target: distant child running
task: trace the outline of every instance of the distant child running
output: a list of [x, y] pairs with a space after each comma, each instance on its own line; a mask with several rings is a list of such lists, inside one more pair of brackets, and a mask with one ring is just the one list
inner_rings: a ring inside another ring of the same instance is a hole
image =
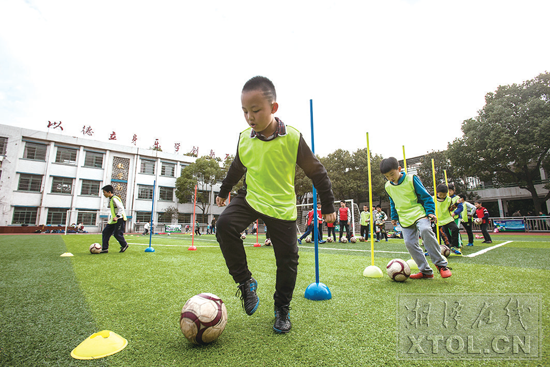
[[124, 237], [125, 225], [127, 219], [121, 198], [115, 195], [112, 185], [107, 185], [102, 188], [103, 195], [109, 199], [108, 205], [110, 209], [110, 213], [108, 223], [102, 233], [102, 249], [100, 253], [108, 253], [109, 244], [109, 240], [112, 235], [119, 243], [121, 247], [119, 252], [124, 253], [129, 247]]
[[297, 232], [296, 222], [297, 214], [295, 192], [295, 169], [297, 164], [312, 181], [320, 197], [322, 215], [327, 222], [334, 222], [336, 218], [333, 203], [334, 199], [330, 180], [324, 167], [311, 151], [299, 131], [274, 116], [278, 109], [275, 87], [269, 79], [259, 76], [251, 79], [244, 85], [241, 95], [242, 111], [249, 127], [240, 133], [236, 155], [223, 182], [216, 200], [217, 205], [223, 207], [232, 187], [245, 175], [244, 186], [223, 212], [218, 219], [216, 236], [230, 274], [238, 285], [244, 310], [250, 316], [257, 310], [260, 302], [257, 293], [258, 283], [253, 277], [248, 265], [246, 254], [240, 234], [251, 222], [260, 219], [267, 225], [275, 255], [277, 268], [274, 298], [275, 320], [273, 328], [278, 333], [288, 333], [292, 326], [288, 315], [296, 282], [298, 261]]
[[434, 278], [433, 273], [419, 244], [418, 237], [419, 231], [425, 247], [431, 259], [443, 278], [451, 277], [452, 273], [447, 266], [447, 261], [441, 256], [440, 247], [434, 233], [431, 228], [430, 220], [437, 221], [435, 214], [435, 202], [416, 175], [406, 175], [401, 169], [396, 158], [390, 157], [381, 161], [380, 170], [388, 180], [385, 185], [385, 189], [390, 198], [392, 223], [394, 226], [399, 222], [402, 228], [405, 244], [411, 256], [418, 266], [419, 272], [410, 276], [411, 279], [417, 279]]

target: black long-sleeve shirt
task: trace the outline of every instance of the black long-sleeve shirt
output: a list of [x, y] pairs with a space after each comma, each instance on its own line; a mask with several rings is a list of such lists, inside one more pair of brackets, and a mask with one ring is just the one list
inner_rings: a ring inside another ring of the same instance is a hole
[[[332, 192], [332, 185], [325, 168], [313, 153], [303, 138], [302, 134], [300, 134], [300, 139], [298, 148], [296, 164], [302, 168], [307, 177], [311, 179], [316, 189], [322, 204], [321, 210], [322, 214], [329, 214], [334, 212], [334, 196]], [[222, 181], [222, 185], [218, 196], [225, 199], [228, 195], [232, 188], [242, 177], [246, 172], [246, 168], [242, 163], [239, 157], [238, 148], [237, 153], [228, 171], [226, 178]], [[278, 135], [271, 139], [267, 139], [258, 134], [256, 136], [267, 143], [272, 140], [276, 139]], [[284, 124], [277, 118], [281, 129], [285, 129]], [[245, 179], [245, 188], [246, 186], [246, 177]]]

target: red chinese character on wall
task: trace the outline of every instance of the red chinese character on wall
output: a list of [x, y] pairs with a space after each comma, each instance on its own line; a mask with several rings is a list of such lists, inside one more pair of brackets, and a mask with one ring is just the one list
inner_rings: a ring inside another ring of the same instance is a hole
[[215, 158], [215, 152], [211, 149], [209, 156], [212, 158]]
[[62, 122], [61, 121], [57, 123], [58, 122], [53, 122], [49, 121], [48, 122], [47, 128], [53, 127], [54, 129], [56, 128], [60, 128], [63, 132], [63, 127], [61, 126]]
[[159, 139], [155, 139], [154, 146], [154, 150], [161, 151], [161, 146], [159, 142]]
[[229, 158], [230, 154], [226, 154], [225, 156], [225, 160], [227, 160]]
[[182, 144], [179, 143], [175, 143], [174, 148], [175, 148], [175, 152], [178, 153], [180, 149], [180, 145]]
[[116, 136], [116, 132], [113, 131], [110, 135], [109, 140], [117, 140]]
[[135, 146], [137, 142], [137, 134], [133, 134], [132, 142], [131, 143]]
[[194, 145], [190, 153], [192, 155], [190, 156], [198, 157], [199, 149], [199, 147], [196, 147]]
[[87, 135], [91, 136], [93, 135], [93, 131], [91, 127], [92, 126], [85, 126], [84, 124], [82, 131], [83, 135]]

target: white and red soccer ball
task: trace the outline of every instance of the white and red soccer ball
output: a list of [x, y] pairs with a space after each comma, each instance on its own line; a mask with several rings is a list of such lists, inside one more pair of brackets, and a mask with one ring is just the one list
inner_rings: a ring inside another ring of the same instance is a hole
[[449, 256], [451, 251], [449, 247], [445, 245], [440, 245], [441, 255], [448, 257]]
[[328, 237], [327, 240], [327, 242], [332, 243], [333, 242], [333, 238], [332, 237]]
[[365, 238], [361, 236], [359, 238], [359, 242], [365, 242]]
[[183, 307], [180, 318], [180, 327], [184, 335], [191, 343], [201, 345], [207, 344], [216, 340], [222, 333], [226, 325], [228, 319], [226, 306], [220, 298], [213, 294], [209, 293], [201, 293], [190, 298]]
[[241, 236], [241, 239], [244, 239], [242, 240], [246, 239], [246, 234], [243, 233]]
[[387, 265], [387, 273], [389, 277], [393, 280], [397, 282], [402, 282], [406, 280], [410, 276], [411, 272], [409, 264], [405, 261], [400, 259], [392, 259]]
[[270, 239], [268, 238], [267, 238], [264, 243], [264, 246], [271, 246], [272, 244]]
[[341, 240], [342, 243], [347, 243], [348, 241], [346, 237], [342, 237]]
[[311, 238], [310, 237], [306, 237], [305, 240], [306, 243], [311, 243]]
[[102, 245], [98, 243], [94, 243], [90, 245], [89, 249], [90, 253], [94, 254], [98, 254], [100, 253], [102, 249]]

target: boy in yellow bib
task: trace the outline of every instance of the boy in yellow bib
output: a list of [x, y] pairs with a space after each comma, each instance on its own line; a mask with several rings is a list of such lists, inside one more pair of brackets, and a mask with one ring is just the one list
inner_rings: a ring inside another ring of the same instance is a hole
[[102, 248], [101, 253], [108, 253], [109, 243], [110, 236], [114, 236], [121, 246], [120, 253], [125, 252], [128, 248], [128, 244], [124, 238], [125, 224], [127, 219], [121, 198], [115, 195], [112, 185], [107, 185], [102, 188], [104, 196], [109, 198], [109, 203], [110, 213], [108, 223], [102, 233]]
[[443, 278], [451, 277], [452, 273], [447, 266], [447, 262], [441, 255], [440, 247], [431, 226], [429, 218], [433, 221], [437, 221], [435, 214], [435, 202], [416, 175], [406, 175], [401, 169], [396, 158], [391, 157], [383, 160], [380, 164], [380, 171], [388, 180], [385, 185], [385, 189], [390, 198], [391, 214], [391, 219], [394, 226], [399, 222], [402, 227], [402, 231], [406, 247], [419, 269], [419, 273], [411, 275], [410, 279], [434, 278], [433, 273], [419, 244], [418, 237], [419, 232], [429, 256]]
[[292, 328], [288, 314], [297, 275], [298, 255], [296, 222], [297, 214], [294, 182], [296, 165], [300, 166], [308, 177], [312, 180], [321, 200], [321, 212], [326, 222], [334, 222], [336, 218], [333, 204], [334, 200], [330, 180], [324, 167], [313, 154], [298, 130], [285, 124], [273, 115], [278, 111], [275, 88], [272, 82], [267, 78], [258, 76], [251, 79], [244, 85], [241, 96], [242, 110], [249, 127], [240, 133], [236, 156], [229, 169], [216, 200], [217, 206], [225, 206], [225, 202], [232, 187], [245, 175], [245, 184], [218, 219], [216, 235], [230, 274], [238, 285], [244, 309], [248, 315], [252, 315], [259, 306], [259, 299], [256, 292], [258, 285], [248, 267], [246, 255], [240, 233], [252, 222], [259, 218], [267, 225], [275, 255], [277, 268], [274, 298], [275, 308], [275, 322], [273, 328], [277, 333], [286, 333]]

